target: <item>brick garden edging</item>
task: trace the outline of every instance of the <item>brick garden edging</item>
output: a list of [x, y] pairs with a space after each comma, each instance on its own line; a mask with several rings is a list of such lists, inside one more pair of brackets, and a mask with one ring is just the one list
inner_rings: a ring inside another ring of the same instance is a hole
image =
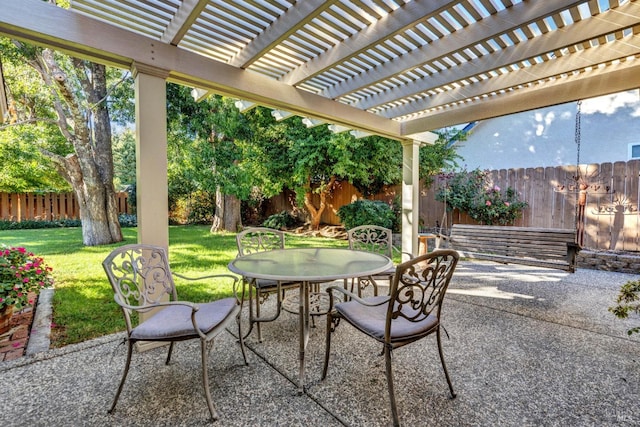
[[578, 253], [577, 260], [578, 268], [592, 269], [610, 271], [632, 274], [640, 274], [640, 253], [620, 252], [597, 251], [587, 250], [582, 250]]
[[11, 325], [10, 330], [0, 336], [0, 362], [13, 360], [22, 357], [25, 353], [28, 343], [31, 324], [33, 319], [34, 311], [33, 307], [28, 307], [14, 314], [11, 319]]

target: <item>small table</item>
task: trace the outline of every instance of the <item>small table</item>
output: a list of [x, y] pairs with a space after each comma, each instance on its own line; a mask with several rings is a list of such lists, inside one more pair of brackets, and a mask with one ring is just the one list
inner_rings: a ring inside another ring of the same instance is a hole
[[[321, 295], [310, 292], [311, 284], [355, 277], [375, 275], [393, 266], [392, 261], [388, 257], [378, 254], [347, 249], [331, 248], [293, 248], [286, 249], [258, 252], [240, 257], [229, 263], [228, 268], [233, 272], [254, 279], [263, 279], [302, 283], [297, 300], [300, 329], [299, 342], [300, 347], [299, 352], [300, 367], [299, 374], [299, 392], [304, 394], [305, 352], [309, 337], [310, 316], [324, 313], [316, 307], [312, 314], [310, 300], [318, 301], [322, 300]], [[290, 302], [287, 309], [291, 310]]]
[[429, 233], [420, 233], [418, 237], [419, 241], [419, 250], [418, 255], [423, 255], [429, 252], [428, 245], [428, 241], [433, 238], [434, 242], [437, 238], [437, 235]]

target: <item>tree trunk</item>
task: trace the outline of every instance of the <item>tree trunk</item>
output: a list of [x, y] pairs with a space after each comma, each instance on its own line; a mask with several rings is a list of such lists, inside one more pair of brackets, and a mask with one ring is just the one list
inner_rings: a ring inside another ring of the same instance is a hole
[[[41, 75], [45, 82], [52, 88], [59, 126], [61, 131], [73, 146], [75, 153], [64, 157], [48, 152], [44, 152], [54, 163], [58, 171], [71, 186], [77, 197], [82, 225], [83, 243], [88, 246], [102, 245], [122, 241], [122, 235], [119, 223], [113, 178], [113, 162], [111, 144], [110, 118], [106, 102], [107, 98], [106, 70], [104, 65], [96, 64], [72, 58], [75, 74], [70, 76], [60, 67], [52, 51], [45, 48], [41, 54], [30, 63]], [[76, 88], [76, 83], [81, 86], [83, 94], [79, 95]], [[75, 84], [69, 79], [76, 80]]]
[[220, 231], [236, 232], [242, 228], [241, 213], [241, 201], [236, 197], [232, 195], [223, 195], [219, 186], [216, 188], [216, 210], [213, 221], [212, 226], [210, 231], [213, 233]]
[[211, 228], [209, 232], [213, 233], [221, 231], [224, 229], [224, 223], [225, 203], [225, 199], [222, 193], [220, 185], [216, 186], [215, 199], [215, 210]]
[[226, 231], [234, 232], [238, 232], [242, 227], [241, 214], [241, 201], [236, 197], [232, 195], [224, 195], [225, 203], [224, 226]]
[[313, 205], [312, 198], [312, 191], [310, 181], [310, 179], [304, 197], [304, 204], [311, 217], [311, 228], [314, 230], [318, 230], [320, 226], [321, 218], [323, 212], [326, 207], [326, 198], [331, 192], [336, 181], [335, 177], [331, 177], [329, 183], [321, 187], [319, 192], [320, 202], [318, 209]]

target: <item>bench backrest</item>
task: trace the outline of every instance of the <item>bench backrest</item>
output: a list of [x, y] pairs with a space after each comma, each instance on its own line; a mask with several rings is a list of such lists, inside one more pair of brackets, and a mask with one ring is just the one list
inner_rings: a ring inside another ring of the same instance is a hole
[[568, 247], [574, 244], [576, 234], [575, 230], [567, 229], [553, 229], [521, 227], [453, 224], [449, 242], [455, 250], [484, 253], [513, 257], [519, 257], [567, 261]]

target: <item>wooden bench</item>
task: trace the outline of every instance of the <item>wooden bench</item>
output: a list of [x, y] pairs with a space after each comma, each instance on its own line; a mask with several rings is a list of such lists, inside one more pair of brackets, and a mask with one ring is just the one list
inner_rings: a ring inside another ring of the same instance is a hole
[[448, 241], [449, 247], [458, 251], [461, 257], [473, 259], [488, 260], [507, 264], [511, 263], [552, 268], [568, 271], [574, 273], [576, 265], [576, 256], [581, 247], [575, 242], [576, 232], [570, 229], [556, 229], [498, 226], [453, 224], [449, 237], [444, 237], [444, 241]]

